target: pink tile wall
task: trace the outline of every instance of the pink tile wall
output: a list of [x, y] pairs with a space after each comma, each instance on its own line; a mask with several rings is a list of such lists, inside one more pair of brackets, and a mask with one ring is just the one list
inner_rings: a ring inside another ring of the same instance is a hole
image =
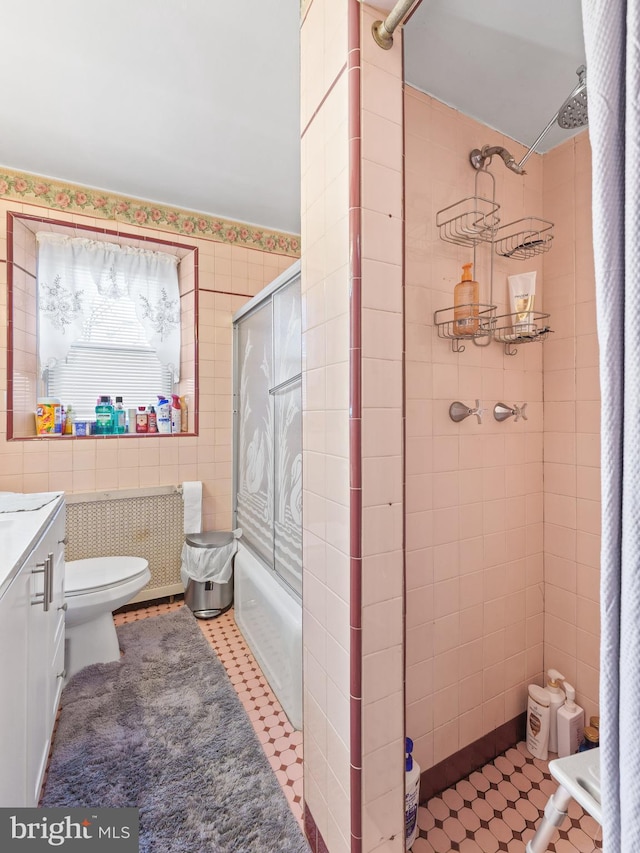
[[371, 37], [371, 27], [381, 13], [367, 9], [362, 16], [361, 119], [362, 291], [361, 325], [362, 357], [362, 618], [363, 687], [362, 700], [363, 742], [363, 851], [403, 852], [404, 752], [403, 617], [403, 454], [402, 441], [403, 411], [403, 320], [402, 316], [403, 216], [403, 156], [402, 135], [403, 105], [402, 32], [396, 33], [392, 50], [381, 50]]
[[[173, 484], [188, 480], [202, 480], [204, 487], [203, 523], [206, 529], [228, 529], [231, 522], [231, 335], [232, 313], [291, 264], [291, 258], [214, 242], [209, 240], [171, 237], [174, 241], [199, 246], [199, 314], [200, 428], [198, 436], [167, 440], [152, 438], [7, 441], [6, 436], [6, 393], [2, 398], [2, 419], [0, 423], [0, 490], [19, 491], [62, 490], [74, 492]], [[0, 311], [6, 314], [6, 212], [10, 211], [131, 234], [137, 234], [160, 240], [167, 239], [167, 233], [79, 215], [71, 215], [55, 210], [0, 200], [0, 274], [3, 278], [0, 294]], [[22, 360], [19, 334], [14, 356], [21, 374], [20, 387], [28, 384], [33, 368]], [[2, 390], [7, 388], [7, 350], [4, 338], [1, 343], [0, 374]], [[29, 313], [29, 290], [19, 309], [16, 333]], [[28, 267], [33, 260], [25, 256], [23, 260]]]
[[[304, 524], [305, 800], [331, 853], [342, 851], [402, 851], [403, 845], [402, 533], [402, 150], [401, 43], [388, 55], [376, 48], [369, 34], [373, 16], [353, 0], [315, 0], [306, 6], [302, 30], [302, 178], [304, 425]], [[362, 661], [354, 659], [361, 642]], [[360, 38], [365, 58], [360, 67]], [[348, 63], [345, 36], [350, 34]], [[381, 98], [381, 87], [392, 96]]]
[[[450, 342], [439, 338], [433, 325], [433, 311], [451, 306], [462, 263], [473, 261], [473, 251], [440, 241], [435, 222], [437, 210], [474, 194], [475, 173], [468, 160], [470, 150], [488, 143], [506, 146], [518, 159], [525, 153], [521, 146], [417, 91], [407, 87], [405, 99], [405, 152], [406, 518], [406, 733], [414, 739], [418, 763], [425, 770], [525, 710], [526, 684], [541, 677], [543, 662], [543, 493], [542, 344], [522, 346], [515, 356], [507, 356], [497, 341], [484, 348], [468, 344], [464, 353], [452, 353]], [[500, 160], [492, 165], [502, 224], [531, 215], [543, 216], [542, 158], [533, 156], [524, 178], [507, 171]], [[475, 277], [481, 284], [480, 300], [507, 310], [507, 275], [535, 269], [538, 276], [537, 308], [542, 308], [547, 290], [540, 259], [524, 262], [495, 257], [492, 294], [489, 248], [477, 248]], [[447, 412], [454, 399], [473, 405], [478, 398], [487, 409], [481, 425], [472, 417], [456, 425]], [[491, 410], [497, 401], [528, 404], [528, 421], [496, 423]], [[488, 177], [480, 175], [477, 193], [486, 197], [493, 192]]]
[[600, 477], [599, 436], [600, 403], [591, 222], [591, 157], [587, 131], [544, 155], [544, 215], [557, 223], [554, 249], [544, 259], [546, 306], [553, 314], [554, 339], [544, 345], [544, 391], [545, 413], [544, 455], [545, 499], [545, 607], [544, 664], [559, 669], [577, 689], [577, 698], [588, 716], [598, 712], [599, 628]]
[[350, 615], [349, 404], [350, 286], [349, 263], [349, 181], [347, 40], [347, 3], [330, 0], [313, 0], [307, 7], [301, 31], [302, 288], [303, 345], [303, 621], [305, 802], [330, 853], [346, 853], [351, 850], [350, 683]]

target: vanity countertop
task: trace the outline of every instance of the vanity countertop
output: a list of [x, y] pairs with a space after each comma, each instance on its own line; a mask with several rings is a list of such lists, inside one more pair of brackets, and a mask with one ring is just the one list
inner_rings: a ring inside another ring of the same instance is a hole
[[[42, 500], [48, 499], [47, 503], [38, 509], [0, 512], [0, 597], [17, 573], [39, 537], [64, 501], [64, 494], [59, 492], [41, 493]], [[34, 497], [16, 493], [16, 506], [21, 497], [28, 498]], [[8, 493], [0, 493], [6, 502]]]

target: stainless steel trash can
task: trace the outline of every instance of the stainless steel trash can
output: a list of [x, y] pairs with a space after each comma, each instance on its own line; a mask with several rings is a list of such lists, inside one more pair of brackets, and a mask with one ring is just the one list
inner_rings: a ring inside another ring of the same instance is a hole
[[[226, 611], [233, 604], [233, 570], [230, 579], [224, 583], [218, 583], [214, 581], [199, 581], [189, 578], [185, 590], [185, 602], [197, 618], [210, 618], [215, 617]], [[185, 535], [185, 542], [187, 547], [213, 549], [227, 546], [235, 539], [232, 532], [206, 532]]]

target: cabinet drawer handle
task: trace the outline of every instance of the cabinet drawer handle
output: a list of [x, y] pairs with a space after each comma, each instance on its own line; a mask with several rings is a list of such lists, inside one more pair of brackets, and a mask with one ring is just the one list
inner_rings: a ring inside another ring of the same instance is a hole
[[58, 544], [62, 544], [64, 545], [68, 544], [68, 537], [66, 534], [63, 539], [59, 540], [58, 539]]
[[32, 573], [44, 573], [44, 579], [43, 585], [44, 589], [43, 593], [35, 593], [37, 599], [30, 604], [36, 604], [43, 603], [43, 611], [48, 611], [52, 596], [52, 582], [53, 556], [51, 552], [43, 563], [36, 563], [36, 568], [32, 569]]
[[67, 611], [68, 607], [68, 604], [69, 603], [65, 602], [64, 603], [62, 606], [58, 607], [58, 610]]
[[63, 678], [63, 680], [66, 676], [66, 669], [63, 669], [62, 672], [61, 672], [57, 674], [57, 678]]

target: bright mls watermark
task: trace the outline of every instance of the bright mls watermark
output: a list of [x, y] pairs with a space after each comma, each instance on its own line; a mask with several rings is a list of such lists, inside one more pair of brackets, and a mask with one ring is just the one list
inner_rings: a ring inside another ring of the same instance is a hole
[[79, 853], [135, 853], [139, 852], [139, 813], [137, 808], [15, 808], [0, 808], [0, 850], [12, 853], [37, 853], [59, 849]]

